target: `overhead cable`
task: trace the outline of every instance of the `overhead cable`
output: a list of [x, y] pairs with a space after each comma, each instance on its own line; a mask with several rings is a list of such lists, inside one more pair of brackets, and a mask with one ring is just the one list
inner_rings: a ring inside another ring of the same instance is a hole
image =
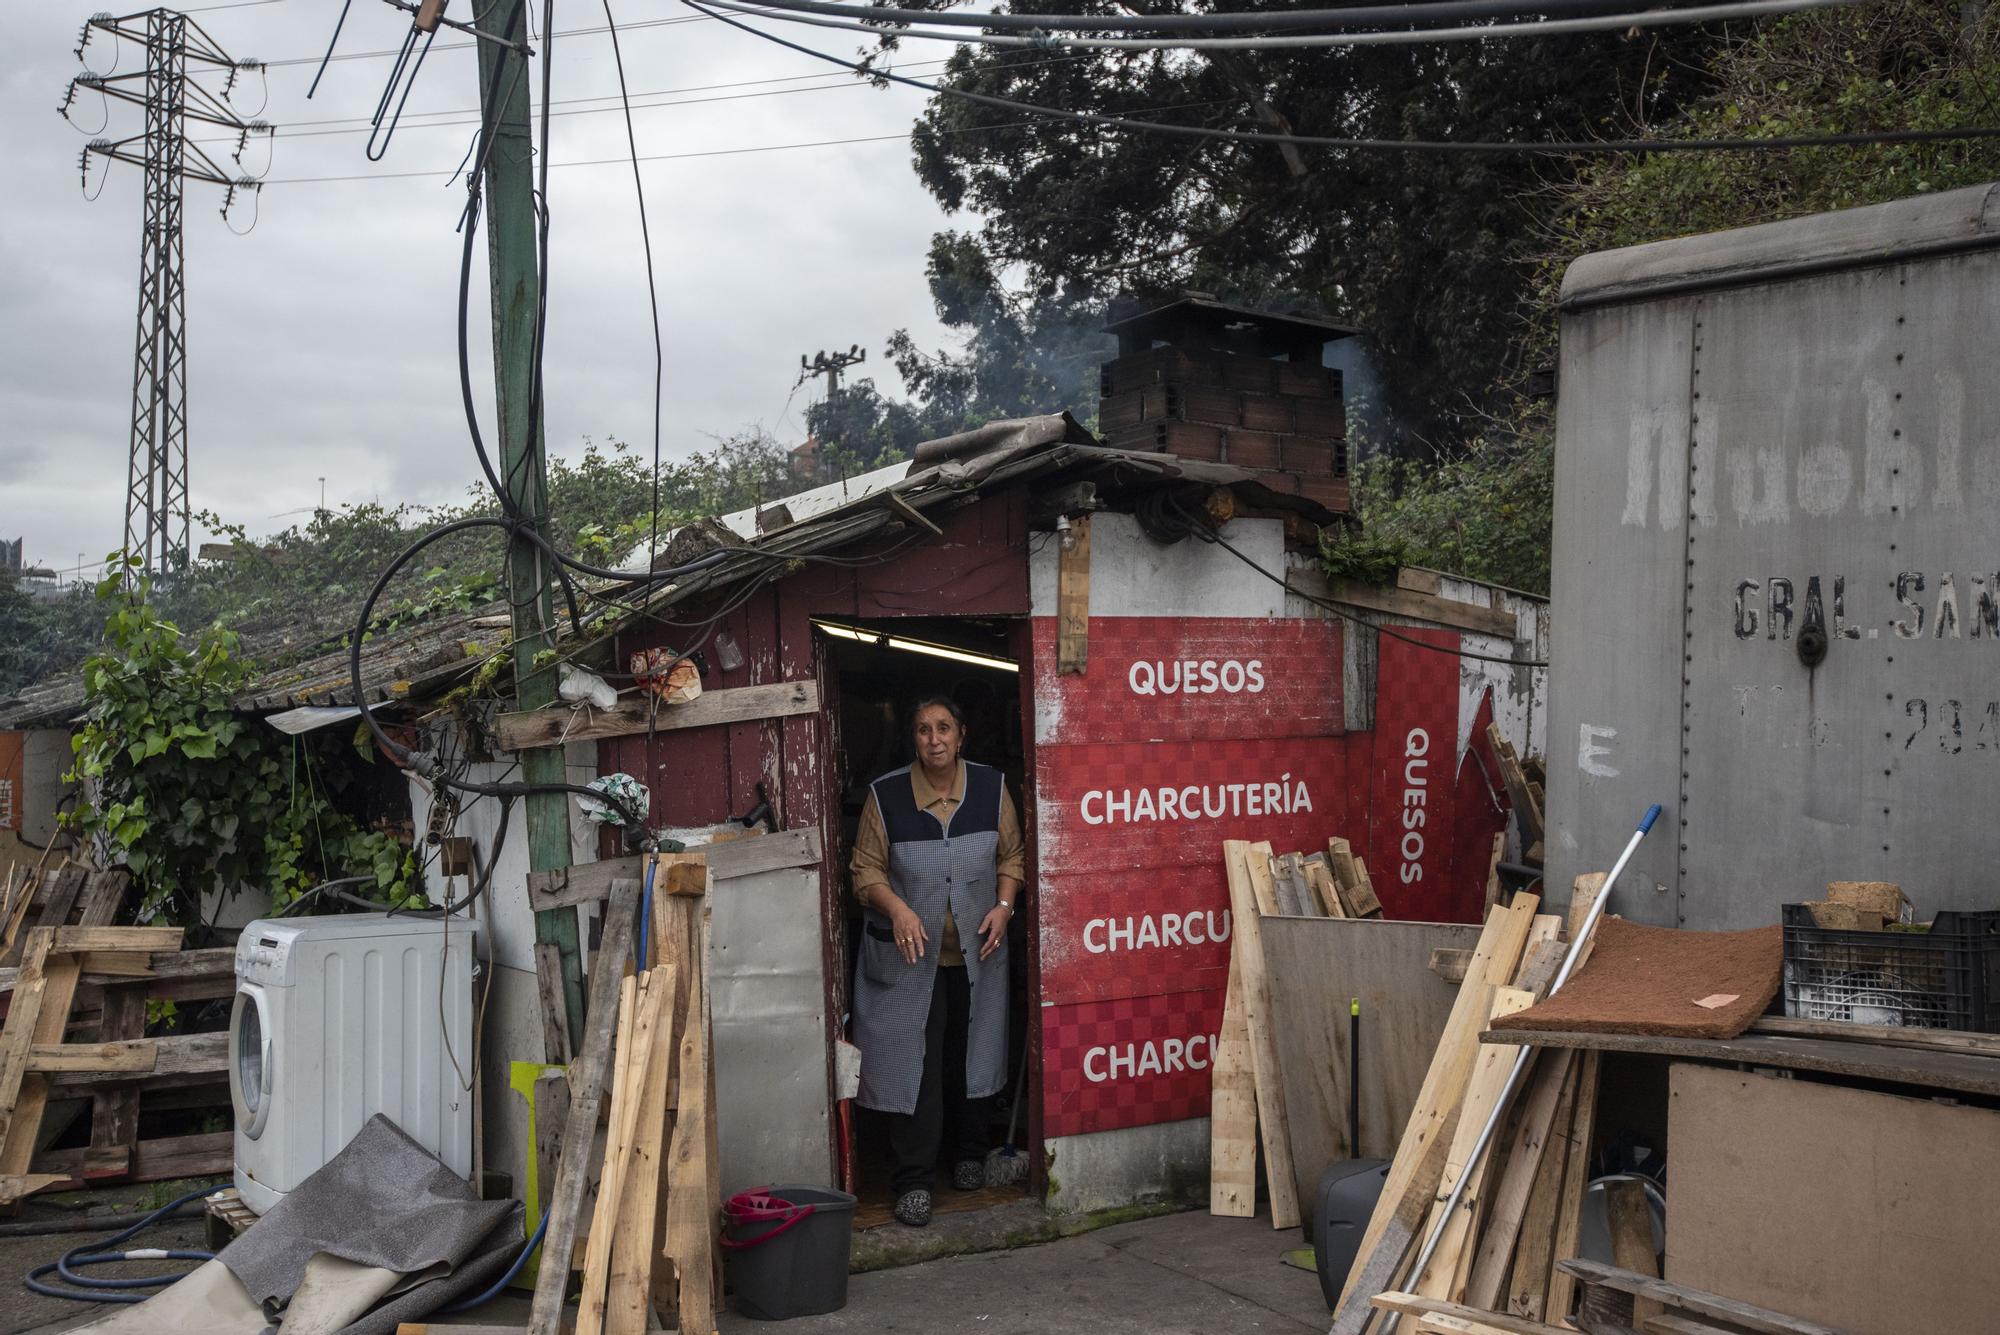
[[[1207, 37], [1154, 36], [1117, 38], [1056, 36], [1048, 33], [1009, 35], [911, 27], [892, 30], [894, 36], [1014, 49], [1059, 50], [1271, 50], [1443, 44], [1456, 42], [1545, 37], [1649, 27], [1691, 25], [1861, 4], [1864, 0], [1731, 0], [1725, 3], [1676, 10], [1658, 9], [1566, 19], [1444, 28]], [[704, 0], [720, 9], [812, 26], [887, 35], [879, 23], [817, 17], [774, 5], [767, 0]]]
[[838, 3], [834, 0], [759, 0], [762, 8], [872, 22], [880, 32], [884, 24], [914, 24], [1030, 33], [1060, 31], [1198, 32], [1259, 31], [1304, 28], [1337, 30], [1363, 26], [1469, 20], [1551, 13], [1600, 13], [1628, 7], [1629, 0], [1438, 0], [1434, 2], [1274, 11], [1263, 10], [1197, 14], [1182, 13], [1117, 15], [974, 13]]
[[875, 69], [804, 45], [710, 9], [704, 0], [682, 0], [683, 4], [733, 28], [794, 51], [865, 75], [971, 103], [1068, 122], [1151, 132], [1171, 136], [1253, 144], [1281, 144], [1330, 149], [1457, 154], [1568, 156], [1649, 152], [1762, 151], [2000, 138], [2000, 126], [1745, 138], [1553, 141], [1480, 140], [1412, 140], [1342, 137], [1242, 131], [1051, 107], [972, 91]]

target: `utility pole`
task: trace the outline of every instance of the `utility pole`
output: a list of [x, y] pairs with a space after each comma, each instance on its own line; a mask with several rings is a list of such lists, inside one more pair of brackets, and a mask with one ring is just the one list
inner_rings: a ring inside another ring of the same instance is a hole
[[[857, 345], [851, 345], [847, 353], [818, 351], [810, 361], [802, 353], [800, 357], [800, 373], [794, 389], [823, 373], [827, 383], [824, 420], [831, 424], [838, 421], [837, 410], [841, 392], [841, 376], [849, 367], [866, 362], [866, 352]], [[832, 471], [823, 455], [823, 441], [822, 453], [815, 463], [815, 481], [829, 481]]]
[[[516, 514], [539, 524], [546, 508], [546, 468], [541, 424], [531, 414], [536, 330], [540, 299], [524, 1], [490, 4], [472, 20], [480, 31], [495, 39], [477, 41], [482, 114], [492, 138], [484, 175], [484, 216], [488, 239], [499, 471]], [[530, 711], [556, 702], [555, 670], [536, 666], [536, 657], [556, 644], [552, 570], [542, 548], [526, 537], [511, 539], [507, 569], [512, 618], [517, 709]], [[577, 913], [573, 906], [536, 912], [536, 941], [555, 945], [561, 961], [561, 983], [573, 1051], [580, 1048], [585, 1009]], [[532, 794], [525, 799], [530, 870], [549, 871], [571, 866], [570, 796], [562, 791]], [[567, 777], [562, 747], [544, 747], [521, 752], [522, 779], [529, 784], [564, 783]]]
[[[119, 140], [96, 139], [83, 150], [80, 164], [87, 186], [91, 154], [144, 168], [144, 206], [124, 544], [148, 572], [168, 572], [185, 566], [189, 555], [191, 517], [188, 490], [185, 280], [182, 238], [182, 180], [200, 181], [224, 189], [224, 217], [240, 189], [256, 191], [258, 182], [244, 175], [231, 176], [185, 135], [189, 121], [237, 132], [236, 163], [253, 134], [270, 134], [270, 124], [239, 118], [227, 100], [241, 71], [259, 69], [259, 62], [235, 60], [185, 15], [161, 8], [120, 17], [100, 13], [85, 24], [76, 51], [79, 61], [95, 29], [145, 47], [145, 67], [123, 75], [80, 74], [72, 79], [59, 110], [67, 119], [79, 87], [144, 108], [144, 133]], [[228, 72], [219, 95], [208, 91], [188, 74], [191, 67]]]

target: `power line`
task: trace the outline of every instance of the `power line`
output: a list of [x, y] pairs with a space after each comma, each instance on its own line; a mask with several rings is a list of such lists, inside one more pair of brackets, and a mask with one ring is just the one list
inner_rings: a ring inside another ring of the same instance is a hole
[[858, 63], [804, 45], [709, 9], [701, 0], [682, 0], [683, 4], [736, 29], [794, 51], [853, 71], [970, 103], [1074, 123], [1153, 132], [1172, 136], [1252, 144], [1282, 144], [1331, 149], [1436, 153], [1567, 156], [1654, 152], [1728, 151], [1781, 151], [1800, 148], [1855, 146], [2000, 138], [2000, 127], [1971, 127], [1955, 129], [1873, 131], [1864, 133], [1708, 139], [1557, 141], [1372, 139], [1228, 130], [1205, 126], [1178, 125], [1133, 117], [1072, 110], [1019, 101], [867, 68]]
[[966, 13], [854, 5], [825, 0], [758, 0], [762, 9], [825, 15], [874, 23], [878, 32], [890, 24], [913, 24], [1033, 33], [1082, 30], [1095, 32], [1266, 31], [1294, 28], [1348, 29], [1355, 26], [1471, 20], [1545, 13], [1599, 13], [1626, 7], [1625, 0], [1445, 0], [1343, 8], [1194, 14], [1177, 13], [1144, 15], [1029, 15], [994, 12]]
[[[1003, 35], [911, 27], [894, 29], [894, 36], [1012, 49], [1107, 50], [1273, 50], [1440, 44], [1454, 42], [1543, 37], [1647, 27], [1689, 25], [1856, 5], [1864, 0], [1732, 0], [1723, 3], [1685, 9], [1602, 14], [1579, 18], [1446, 28], [1190, 38], [1168, 35], [1125, 38], [1068, 38], [1041, 32], [1031, 35]], [[713, 0], [716, 8], [803, 25], [884, 35], [879, 22], [819, 17], [755, 0]]]
[[[335, 53], [329, 56], [315, 55], [257, 62], [267, 69], [320, 64], [323, 60], [334, 62], [393, 57], [401, 55], [401, 48], [359, 52]], [[622, 25], [624, 30], [678, 25], [703, 21], [704, 15], [635, 21]], [[546, 37], [582, 36], [605, 33], [609, 30], [602, 25], [554, 32]], [[476, 40], [439, 42], [434, 49], [440, 51], [471, 48], [479, 44]]]

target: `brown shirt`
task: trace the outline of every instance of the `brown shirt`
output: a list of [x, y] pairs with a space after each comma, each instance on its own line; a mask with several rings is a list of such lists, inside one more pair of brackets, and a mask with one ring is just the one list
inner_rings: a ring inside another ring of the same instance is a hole
[[[866, 904], [866, 890], [875, 885], [889, 885], [889, 842], [872, 786], [855, 839], [850, 868], [854, 892]], [[996, 859], [996, 874], [1022, 883], [1025, 879], [1025, 845], [1020, 820], [1011, 796], [1003, 782]], [[966, 768], [961, 760], [951, 792], [941, 793], [931, 784], [920, 765], [912, 765], [909, 775], [915, 800], [920, 810], [930, 811], [946, 824], [964, 797]], [[965, 961], [956, 924], [948, 908], [937, 949], [940, 965], [961, 967]]]

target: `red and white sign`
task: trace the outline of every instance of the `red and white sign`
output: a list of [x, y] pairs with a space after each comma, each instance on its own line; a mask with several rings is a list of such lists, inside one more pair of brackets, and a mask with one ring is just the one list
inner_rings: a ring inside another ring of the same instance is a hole
[[1061, 1136], [1201, 1117], [1208, 1114], [1213, 1051], [1222, 1016], [1224, 990], [1216, 989], [1042, 1007], [1044, 1075], [1044, 1135]]
[[1333, 736], [1342, 732], [1341, 629], [1337, 622], [1304, 619], [1092, 617], [1089, 629], [1089, 672], [1083, 676], [1059, 674], [1056, 669], [1056, 624], [1053, 618], [1034, 619], [1038, 743], [1224, 739], [1289, 736]]
[[1219, 859], [1214, 862], [1122, 872], [1045, 872], [1040, 879], [1042, 998], [1048, 1002], [1063, 1003], [1226, 987], [1233, 920]]

